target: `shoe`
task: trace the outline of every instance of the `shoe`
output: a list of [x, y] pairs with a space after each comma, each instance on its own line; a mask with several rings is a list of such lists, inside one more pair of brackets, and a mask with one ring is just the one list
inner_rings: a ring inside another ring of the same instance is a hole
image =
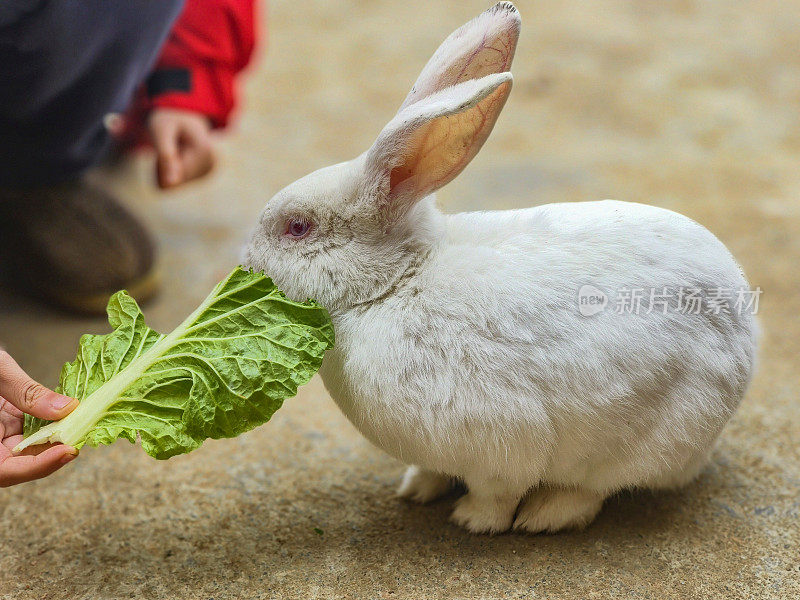
[[154, 269], [155, 250], [151, 237], [141, 223], [110, 195], [82, 180], [78, 180], [58, 185], [30, 190], [14, 190], [0, 189], [0, 258], [12, 286], [42, 299], [52, 305], [78, 313], [99, 314], [104, 312], [110, 295], [125, 288], [137, 301], [144, 302], [158, 290], [158, 278]]

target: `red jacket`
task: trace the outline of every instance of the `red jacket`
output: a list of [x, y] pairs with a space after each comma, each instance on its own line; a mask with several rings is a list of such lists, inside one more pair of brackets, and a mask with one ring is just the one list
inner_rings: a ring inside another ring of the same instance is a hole
[[129, 113], [127, 138], [140, 142], [143, 138], [143, 122], [148, 111], [155, 107], [165, 107], [195, 111], [207, 115], [215, 127], [224, 127], [228, 122], [237, 100], [235, 80], [238, 73], [248, 64], [255, 46], [255, 0], [187, 0], [185, 5], [163, 47], [152, 74], [137, 96]]

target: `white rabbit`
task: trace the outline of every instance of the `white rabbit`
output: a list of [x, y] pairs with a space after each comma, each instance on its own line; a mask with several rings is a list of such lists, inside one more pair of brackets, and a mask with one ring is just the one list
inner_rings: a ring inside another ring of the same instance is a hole
[[[686, 483], [699, 472], [716, 437], [739, 403], [751, 376], [756, 345], [754, 317], [748, 311], [712, 310], [709, 290], [748, 288], [739, 266], [719, 240], [692, 220], [665, 209], [614, 201], [554, 204], [521, 210], [444, 215], [435, 208], [433, 192], [453, 179], [479, 151], [501, 110], [513, 85], [509, 70], [521, 23], [513, 4], [502, 1], [452, 34], [431, 58], [394, 119], [383, 129], [372, 148], [356, 159], [316, 171], [283, 189], [266, 205], [246, 253], [246, 264], [267, 272], [292, 299], [315, 298], [329, 309], [336, 331], [336, 347], [327, 353], [321, 372], [326, 387], [345, 415], [373, 443], [409, 466], [398, 494], [425, 503], [447, 492], [454, 480], [462, 480], [468, 491], [457, 503], [451, 519], [474, 532], [498, 532], [516, 528], [534, 532], [584, 526], [596, 516], [607, 496], [625, 487], [663, 488]], [[696, 288], [704, 292], [701, 314], [681, 313], [674, 297], [662, 307], [645, 295], [639, 314], [616, 311], [611, 305], [589, 317], [579, 311], [578, 292], [586, 284], [597, 293], [629, 289]]]

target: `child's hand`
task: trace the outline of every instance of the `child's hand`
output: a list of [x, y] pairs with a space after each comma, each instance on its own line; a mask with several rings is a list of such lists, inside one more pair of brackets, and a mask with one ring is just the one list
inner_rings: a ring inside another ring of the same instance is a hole
[[148, 127], [157, 155], [156, 169], [158, 185], [162, 188], [171, 188], [205, 175], [213, 169], [216, 160], [211, 133], [211, 123], [207, 117], [196, 112], [164, 108], [156, 108], [149, 114]]
[[42, 478], [54, 472], [77, 456], [78, 452], [75, 448], [61, 444], [54, 444], [35, 446], [22, 451], [20, 455], [13, 454], [12, 450], [22, 439], [24, 413], [28, 413], [37, 417], [50, 420], [56, 420], [64, 417], [78, 405], [78, 401], [56, 393], [35, 382], [22, 370], [12, 357], [0, 348], [0, 488]]

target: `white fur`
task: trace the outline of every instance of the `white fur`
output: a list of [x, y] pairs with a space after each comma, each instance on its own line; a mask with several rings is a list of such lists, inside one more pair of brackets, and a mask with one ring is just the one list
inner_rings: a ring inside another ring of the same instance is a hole
[[[453, 178], [482, 146], [510, 90], [510, 74], [448, 67], [448, 51], [459, 60], [472, 55], [482, 66], [510, 63], [520, 23], [516, 11], [506, 1], [464, 26], [456, 40], [484, 44], [481, 27], [504, 41], [509, 61], [482, 61], [483, 45], [470, 54], [449, 39], [426, 68], [425, 80], [435, 80], [434, 64], [450, 84], [453, 72], [474, 72], [478, 80], [455, 81], [447, 88], [427, 83], [428, 95], [414, 91], [371, 150], [352, 161], [317, 171], [282, 190], [267, 204], [248, 248], [246, 263], [267, 272], [291, 298], [315, 297], [331, 310], [337, 346], [326, 354], [320, 375], [342, 411], [367, 438], [393, 456], [411, 465], [399, 494], [426, 502], [447, 491], [454, 477], [464, 482], [469, 492], [458, 503], [452, 519], [474, 531], [498, 532], [514, 527], [536, 532], [585, 525], [595, 517], [606, 495], [628, 487], [668, 487], [685, 483], [699, 471], [711, 446], [740, 401], [752, 373], [756, 345], [754, 320], [751, 314], [685, 315], [674, 310], [634, 315], [608, 309], [591, 317], [578, 313], [577, 290], [586, 283], [610, 292], [625, 288], [747, 288], [742, 271], [720, 241], [692, 220], [664, 209], [615, 201], [544, 205], [523, 210], [442, 215], [430, 193]], [[287, 220], [295, 216], [313, 222], [312, 231], [300, 241], [285, 234]]]

